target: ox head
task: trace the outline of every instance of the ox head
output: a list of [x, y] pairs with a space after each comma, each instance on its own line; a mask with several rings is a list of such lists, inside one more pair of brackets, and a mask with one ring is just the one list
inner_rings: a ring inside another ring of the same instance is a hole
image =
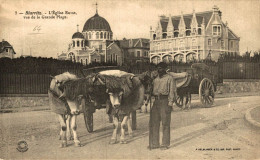
[[112, 107], [116, 109], [120, 107], [122, 101], [123, 93], [124, 93], [122, 89], [116, 89], [110, 90], [112, 89], [107, 89], [106, 93], [107, 92], [108, 93], [110, 102], [111, 102]]
[[56, 77], [51, 77], [53, 78], [50, 89], [54, 91], [59, 97], [61, 99], [63, 99], [63, 101], [66, 101], [69, 107], [71, 114], [78, 115], [80, 112], [80, 106], [83, 95], [85, 98], [93, 89], [91, 86], [91, 85], [87, 79], [74, 77], [70, 78], [69, 76], [66, 80], [63, 76], [61, 80], [61, 77], [57, 78]]
[[94, 82], [95, 86], [101, 86], [105, 87], [105, 92], [103, 91], [107, 96], [108, 94], [107, 100], [108, 98], [110, 102], [112, 106], [112, 107], [116, 109], [120, 107], [122, 100], [123, 95], [124, 93], [124, 89], [122, 87], [122, 82], [120, 82], [120, 78], [111, 76], [107, 76], [107, 77], [103, 75], [96, 75], [93, 79], [93, 84]]

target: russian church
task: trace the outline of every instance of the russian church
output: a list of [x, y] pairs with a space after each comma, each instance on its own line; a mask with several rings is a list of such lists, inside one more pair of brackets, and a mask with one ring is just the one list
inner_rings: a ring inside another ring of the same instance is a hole
[[63, 60], [70, 60], [74, 62], [79, 62], [85, 65], [95, 62], [101, 63], [102, 62], [106, 62], [117, 63], [118, 65], [122, 65], [122, 52], [118, 45], [113, 41], [113, 33], [109, 24], [106, 19], [102, 17], [98, 14], [97, 8], [95, 15], [87, 20], [84, 25], [82, 32], [79, 32], [78, 25], [77, 26], [77, 31], [72, 36], [71, 42], [66, 53], [62, 53], [62, 54], [58, 56], [58, 59]]

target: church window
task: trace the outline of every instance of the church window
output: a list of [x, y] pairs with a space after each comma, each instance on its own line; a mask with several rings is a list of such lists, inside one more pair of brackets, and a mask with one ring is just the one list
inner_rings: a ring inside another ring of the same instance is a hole
[[99, 32], [97, 32], [96, 35], [96, 39], [99, 39]]
[[83, 64], [83, 60], [81, 59], [80, 58], [80, 63]]
[[107, 33], [107, 39], [109, 39], [109, 33]]
[[88, 34], [86, 32], [85, 35], [86, 39], [88, 39]]
[[215, 35], [220, 35], [221, 33], [221, 26], [219, 25], [215, 25], [213, 26], [213, 30], [212, 34]]
[[208, 39], [208, 46], [212, 46], [212, 40], [210, 39]]
[[89, 39], [91, 39], [91, 34], [93, 33], [89, 33]]
[[110, 36], [110, 40], [114, 39], [112, 38], [113, 36], [111, 32]]
[[83, 41], [81, 41], [81, 47], [83, 47]]
[[201, 35], [201, 28], [199, 28], [198, 31], [198, 35]]
[[103, 39], [103, 32], [100, 33], [100, 38]]
[[106, 31], [104, 34], [104, 38], [106, 39]]
[[192, 31], [188, 30], [186, 32], [186, 36], [190, 36], [191, 32]]
[[79, 47], [79, 41], [77, 41], [77, 47]]
[[75, 41], [73, 41], [73, 47], [75, 47]]

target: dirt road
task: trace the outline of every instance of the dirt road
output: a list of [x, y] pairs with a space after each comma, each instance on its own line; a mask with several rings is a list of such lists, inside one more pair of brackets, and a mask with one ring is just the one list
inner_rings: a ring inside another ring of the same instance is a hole
[[[8, 113], [0, 114], [0, 158], [5, 159], [100, 159], [112, 159], [116, 158], [137, 159], [188, 159], [253, 159], [260, 158], [259, 150], [260, 148], [260, 131], [251, 128], [244, 120], [244, 114], [247, 109], [254, 106], [259, 105], [260, 96], [251, 96], [249, 97], [226, 98], [216, 99], [215, 107], [207, 108], [202, 108], [199, 102], [195, 100], [192, 103], [192, 109], [189, 111], [182, 111], [176, 107], [172, 113], [171, 132], [171, 145], [168, 150], [162, 151], [159, 149], [151, 151], [147, 150], [148, 140], [148, 128], [149, 114], [141, 113], [137, 113], [137, 129], [134, 133], [134, 138], [128, 140], [128, 144], [119, 144], [109, 145], [108, 143], [112, 134], [112, 124], [108, 122], [108, 118], [105, 113], [105, 110], [97, 110], [94, 114], [94, 133], [88, 133], [85, 127], [82, 114], [77, 118], [78, 126], [78, 132], [79, 138], [84, 146], [76, 148], [70, 140], [68, 148], [59, 148], [60, 141], [58, 140], [59, 124], [55, 114], [48, 111], [39, 111], [16, 113]], [[28, 151], [22, 153], [17, 150], [17, 143], [21, 140], [25, 140], [28, 145]]]

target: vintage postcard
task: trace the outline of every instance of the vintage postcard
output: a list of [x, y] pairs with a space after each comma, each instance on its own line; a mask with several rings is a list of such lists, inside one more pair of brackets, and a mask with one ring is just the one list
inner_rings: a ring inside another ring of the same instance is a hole
[[260, 0], [115, 0], [0, 0], [0, 159], [222, 159], [260, 159], [260, 18]]

